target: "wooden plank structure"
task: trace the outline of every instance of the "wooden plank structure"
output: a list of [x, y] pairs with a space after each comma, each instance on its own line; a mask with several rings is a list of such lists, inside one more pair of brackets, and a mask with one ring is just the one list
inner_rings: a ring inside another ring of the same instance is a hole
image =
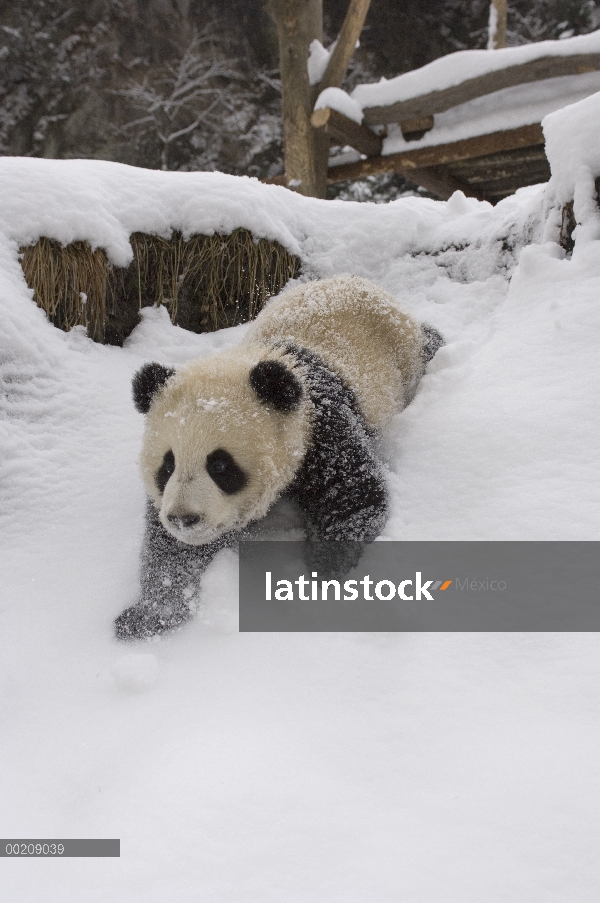
[[[363, 107], [364, 122], [360, 125], [332, 108], [315, 109], [310, 123], [316, 131], [327, 135], [331, 144], [350, 146], [364, 156], [361, 160], [337, 165], [331, 160], [328, 170], [328, 183], [335, 183], [393, 171], [440, 198], [447, 199], [458, 188], [467, 195], [495, 202], [524, 186], [548, 180], [551, 172], [544, 151], [544, 139], [540, 123], [478, 136], [450, 143], [416, 148], [382, 156], [382, 133], [390, 123], [399, 123], [406, 141], [417, 140], [434, 127], [435, 115], [471, 100], [491, 94], [502, 89], [562, 76], [581, 74], [600, 70], [600, 52], [560, 56], [547, 56], [468, 79], [460, 84], [387, 106]], [[285, 185], [284, 176], [270, 180]]]
[[388, 172], [397, 172], [408, 180], [443, 199], [447, 199], [455, 190], [461, 190], [467, 195], [494, 202], [514, 192], [517, 188], [547, 180], [551, 176], [544, 150], [544, 140], [541, 124], [535, 124], [515, 129], [497, 132], [445, 144], [436, 145], [388, 155], [368, 156], [364, 160], [328, 167], [328, 182], [351, 181]]

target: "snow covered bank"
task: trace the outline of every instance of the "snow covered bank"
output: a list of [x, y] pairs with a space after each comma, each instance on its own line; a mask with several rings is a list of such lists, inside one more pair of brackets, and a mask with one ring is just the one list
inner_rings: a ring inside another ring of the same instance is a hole
[[343, 203], [310, 200], [278, 186], [265, 186], [254, 179], [234, 177], [216, 173], [189, 173], [150, 171], [110, 162], [49, 160], [29, 158], [0, 158], [0, 175], [3, 185], [3, 203], [0, 215], [0, 233], [15, 246], [31, 245], [42, 235], [65, 244], [80, 239], [105, 249], [112, 264], [125, 267], [133, 258], [128, 235], [137, 231], [167, 236], [176, 229], [186, 237], [196, 234], [228, 233], [239, 227], [248, 229], [258, 238], [274, 239], [302, 260], [305, 267], [321, 277], [345, 270], [351, 260], [357, 274], [383, 277], [390, 263], [389, 237], [392, 232], [395, 255], [427, 253], [454, 244], [458, 240], [494, 242], [510, 233], [517, 239], [523, 231], [522, 217], [532, 216], [529, 205], [511, 205], [492, 217], [486, 205], [447, 206], [412, 198], [403, 199], [402, 206], [387, 205], [377, 212], [371, 205], [352, 208]]
[[[176, 364], [239, 341], [245, 327], [199, 337], [172, 326], [164, 309], [149, 309], [123, 349], [95, 345], [78, 329], [66, 335], [51, 327], [33, 303], [18, 264], [18, 246], [43, 234], [64, 241], [85, 239], [106, 249], [114, 263], [127, 263], [130, 231], [223, 231], [240, 225], [278, 241], [302, 258], [307, 276], [350, 271], [377, 280], [414, 314], [438, 327], [447, 339], [412, 402], [385, 438], [392, 509], [385, 536], [394, 539], [597, 539], [600, 517], [597, 470], [600, 436], [596, 407], [600, 329], [600, 241], [583, 229], [570, 259], [558, 245], [554, 200], [570, 191], [558, 169], [552, 186], [527, 188], [495, 207], [456, 195], [447, 203], [412, 198], [381, 206], [308, 200], [279, 188], [213, 174], [160, 174], [90, 161], [2, 160], [4, 195], [0, 218], [0, 424], [1, 820], [6, 837], [121, 837], [120, 860], [0, 861], [0, 881], [7, 899], [21, 903], [209, 901], [405, 901], [416, 903], [597, 900], [600, 887], [596, 863], [599, 831], [597, 769], [600, 644], [596, 635], [241, 635], [237, 633], [237, 563], [232, 551], [219, 556], [207, 574], [199, 616], [187, 629], [157, 643], [124, 649], [112, 637], [112, 618], [135, 599], [144, 498], [136, 462], [143, 423], [130, 401], [130, 377], [144, 359]], [[552, 165], [592, 118], [584, 105], [565, 129], [556, 118]], [[581, 168], [590, 143], [582, 137]]]

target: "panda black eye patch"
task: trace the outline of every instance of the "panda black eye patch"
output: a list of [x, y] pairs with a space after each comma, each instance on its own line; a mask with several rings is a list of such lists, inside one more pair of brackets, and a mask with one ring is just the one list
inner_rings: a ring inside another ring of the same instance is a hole
[[160, 493], [163, 493], [167, 484], [175, 469], [175, 459], [172, 450], [170, 450], [165, 453], [161, 466], [156, 474], [155, 480]]
[[206, 469], [209, 475], [218, 487], [226, 494], [234, 494], [242, 490], [247, 483], [247, 476], [243, 470], [238, 465], [230, 453], [223, 449], [216, 449], [207, 456], [206, 463]]

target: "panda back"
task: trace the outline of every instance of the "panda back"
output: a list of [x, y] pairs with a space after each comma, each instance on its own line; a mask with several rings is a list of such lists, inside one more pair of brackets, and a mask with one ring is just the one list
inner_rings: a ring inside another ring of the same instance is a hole
[[372, 282], [358, 277], [339, 276], [297, 286], [272, 301], [260, 314], [247, 332], [244, 343], [267, 343], [290, 341], [315, 353], [343, 378], [356, 395], [366, 420], [373, 428], [380, 429], [410, 401], [423, 368], [424, 337], [420, 324], [400, 310], [394, 298]]

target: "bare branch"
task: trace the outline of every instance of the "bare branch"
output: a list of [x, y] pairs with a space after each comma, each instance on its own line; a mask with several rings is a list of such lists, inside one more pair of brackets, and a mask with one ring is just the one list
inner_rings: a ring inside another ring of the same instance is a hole
[[153, 122], [155, 121], [153, 116], [148, 116], [126, 123], [120, 127], [121, 132], [122, 131], [139, 126], [147, 122]]
[[507, 4], [506, 0], [491, 0], [489, 12], [488, 40], [487, 49], [490, 50], [506, 47], [507, 13]]
[[165, 142], [165, 143], [169, 143], [191, 132], [200, 125], [200, 123], [206, 120], [218, 102], [219, 98], [216, 99], [210, 107], [199, 115], [193, 123], [169, 135]]
[[[141, 115], [117, 129], [122, 134], [133, 135], [136, 142], [148, 142], [162, 146], [160, 158], [162, 169], [169, 169], [170, 156], [174, 148], [183, 149], [183, 139], [191, 140], [191, 147], [220, 142], [214, 138], [224, 131], [224, 115], [233, 115], [231, 127], [244, 128], [245, 119], [238, 116], [247, 97], [244, 75], [235, 68], [235, 61], [222, 52], [224, 46], [211, 35], [195, 36], [177, 59], [129, 83], [126, 88], [113, 92], [127, 99], [131, 106], [141, 111]], [[242, 90], [229, 91], [224, 87], [236, 81]]]

